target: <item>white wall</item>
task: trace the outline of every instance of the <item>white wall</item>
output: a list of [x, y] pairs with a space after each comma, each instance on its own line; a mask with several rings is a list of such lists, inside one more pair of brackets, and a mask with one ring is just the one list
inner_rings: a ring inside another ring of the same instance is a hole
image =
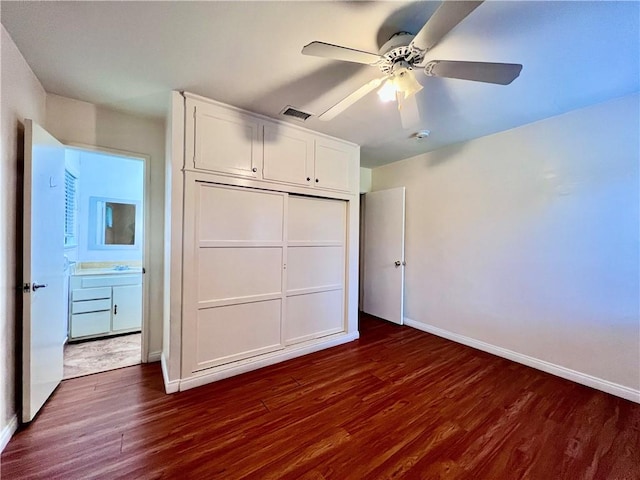
[[90, 223], [90, 197], [102, 197], [139, 203], [136, 212], [136, 234], [143, 220], [144, 201], [143, 197], [144, 167], [144, 161], [91, 152], [81, 152], [80, 157], [80, 171], [78, 191], [79, 210], [78, 215], [78, 254], [77, 261], [82, 262], [92, 262], [109, 261], [113, 262], [136, 261], [142, 261], [142, 247], [137, 248], [112, 246], [107, 249], [100, 249], [90, 248], [89, 236], [95, 233], [95, 225], [92, 229]]
[[527, 356], [576, 372], [588, 384], [591, 375], [599, 385], [640, 402], [639, 251], [639, 98], [636, 94], [374, 169], [373, 191], [406, 185], [406, 315], [410, 320]]
[[372, 171], [370, 168], [360, 167], [359, 171], [360, 173], [360, 188], [359, 193], [365, 193], [371, 191], [372, 179]]
[[149, 285], [149, 327], [149, 351], [153, 358], [158, 358], [162, 345], [163, 291], [163, 242], [164, 220], [164, 121], [135, 116], [80, 101], [47, 93], [46, 102], [46, 129], [63, 143], [88, 145], [146, 155], [150, 156], [150, 224], [148, 232], [150, 245], [147, 259], [145, 280]]
[[18, 233], [16, 214], [22, 201], [22, 170], [21, 163], [23, 156], [22, 147], [25, 118], [30, 118], [40, 124], [44, 123], [46, 94], [44, 90], [4, 28], [0, 26], [1, 85], [0, 154], [0, 259], [0, 349], [0, 450], [4, 447], [16, 425], [15, 385], [16, 381], [16, 302], [19, 289], [20, 279], [16, 278], [16, 269], [21, 267], [21, 259], [19, 255], [21, 231]]

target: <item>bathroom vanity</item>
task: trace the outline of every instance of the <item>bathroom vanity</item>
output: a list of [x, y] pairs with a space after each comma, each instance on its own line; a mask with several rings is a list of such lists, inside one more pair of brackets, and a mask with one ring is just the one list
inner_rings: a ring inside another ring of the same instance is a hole
[[120, 269], [114, 267], [79, 270], [70, 277], [69, 312], [69, 337], [71, 341], [80, 339], [100, 337], [125, 333], [140, 331], [142, 316], [142, 272], [140, 268], [132, 268]]

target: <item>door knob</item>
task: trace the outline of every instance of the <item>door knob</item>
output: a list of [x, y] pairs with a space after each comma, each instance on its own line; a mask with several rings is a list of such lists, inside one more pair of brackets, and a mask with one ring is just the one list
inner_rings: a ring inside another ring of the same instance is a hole
[[49, 285], [45, 284], [41, 284], [33, 283], [32, 288], [32, 289], [34, 292], [41, 288], [45, 288]]
[[255, 172], [253, 173], [257, 172], [257, 167], [253, 167], [252, 170], [252, 172]]
[[402, 265], [403, 266], [407, 265], [405, 261], [395, 261], [394, 264], [396, 268], [397, 268]]

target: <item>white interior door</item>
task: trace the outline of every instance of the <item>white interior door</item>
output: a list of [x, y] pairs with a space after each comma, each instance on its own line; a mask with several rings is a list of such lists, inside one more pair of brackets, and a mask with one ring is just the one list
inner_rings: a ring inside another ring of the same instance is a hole
[[30, 422], [63, 378], [63, 348], [66, 337], [63, 293], [64, 289], [64, 146], [35, 123], [28, 119], [25, 123], [23, 266], [23, 339], [22, 422]]
[[398, 324], [403, 324], [404, 270], [405, 191], [405, 186], [387, 190], [373, 192], [365, 194], [364, 259], [364, 277], [363, 308], [364, 312]]

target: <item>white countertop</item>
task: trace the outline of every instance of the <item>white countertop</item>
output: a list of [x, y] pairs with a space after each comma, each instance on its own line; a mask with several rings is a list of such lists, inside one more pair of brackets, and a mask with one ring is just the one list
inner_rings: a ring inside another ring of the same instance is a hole
[[115, 275], [134, 274], [138, 274], [142, 273], [142, 267], [130, 267], [123, 269], [116, 269], [114, 266], [109, 268], [99, 268], [77, 269], [72, 274], [77, 276], [80, 275]]

